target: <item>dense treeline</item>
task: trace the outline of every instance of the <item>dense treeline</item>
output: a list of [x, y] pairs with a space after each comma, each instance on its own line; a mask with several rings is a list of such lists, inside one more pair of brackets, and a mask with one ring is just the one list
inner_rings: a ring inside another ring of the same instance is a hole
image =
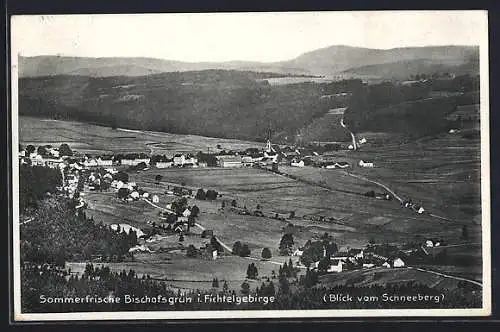
[[28, 208], [33, 208], [37, 207], [39, 201], [48, 193], [55, 193], [57, 187], [62, 185], [62, 175], [60, 170], [39, 166], [30, 166], [22, 164], [19, 168], [19, 203], [20, 211], [23, 211]]
[[271, 86], [265, 81], [257, 80], [254, 74], [232, 71], [202, 71], [204, 72], [170, 73], [140, 77], [111, 77], [103, 78], [60, 76], [41, 78], [22, 78], [19, 83], [20, 115], [43, 116], [70, 119], [119, 127], [205, 135], [219, 137], [228, 137], [263, 140], [267, 137], [269, 127], [273, 128], [274, 135], [282, 137], [292, 136], [305, 124], [322, 115], [335, 105], [333, 100], [319, 98], [324, 94], [337, 90], [344, 90], [337, 87], [322, 89], [320, 84], [306, 83], [289, 85]]
[[127, 233], [119, 230], [115, 231], [106, 225], [94, 223], [92, 219], [88, 219], [83, 212], [75, 213], [73, 201], [61, 198], [50, 198], [43, 200], [36, 210], [31, 213], [32, 220], [28, 223], [21, 225], [20, 231], [21, 247], [21, 262], [51, 263], [61, 265], [68, 260], [88, 260], [99, 257], [104, 261], [120, 261], [131, 257], [127, 251], [138, 243], [136, 233], [132, 230]]
[[[349, 106], [345, 113], [345, 122], [354, 132], [367, 131], [378, 131], [400, 133], [412, 138], [435, 134], [446, 131], [452, 124], [445, 117], [457, 109], [457, 105], [465, 105], [478, 103], [478, 97], [479, 81], [478, 77], [464, 76], [459, 76], [453, 79], [445, 80], [431, 80], [418, 82], [409, 86], [396, 85], [388, 82], [375, 85], [365, 86], [355, 92], [354, 97], [350, 99]], [[451, 92], [456, 93], [449, 95], [439, 95], [444, 92]]]
[[[332, 108], [349, 107], [346, 113], [346, 122], [356, 131], [370, 130], [401, 133], [417, 136], [432, 134], [445, 130], [448, 124], [443, 117], [457, 105], [478, 103], [479, 77], [465, 75], [452, 78], [425, 78], [407, 85], [390, 82], [368, 85], [357, 79], [327, 83], [305, 83], [271, 86], [258, 75], [247, 72], [214, 70], [197, 72], [169, 73], [139, 77], [112, 77], [98, 78], [79, 76], [59, 76], [40, 78], [24, 78], [19, 81], [20, 115], [45, 116], [62, 119], [69, 119], [118, 127], [169, 132], [183, 134], [197, 134], [209, 136], [258, 140], [265, 140], [271, 127], [274, 141], [291, 142], [299, 132], [322, 117]], [[341, 141], [347, 138], [345, 131], [338, 130], [325, 135], [330, 139]]]
[[[412, 282], [379, 286], [360, 286], [346, 285], [329, 287], [323, 286], [308, 286], [304, 277], [298, 283], [281, 274], [276, 287], [272, 281], [264, 283], [254, 291], [250, 291], [246, 282], [242, 284], [241, 293], [230, 289], [225, 281], [223, 289], [217, 288], [218, 284], [212, 283], [213, 289], [205, 291], [194, 290], [182, 293], [171, 289], [162, 281], [154, 280], [147, 276], [137, 276], [133, 270], [117, 272], [112, 272], [108, 267], [98, 268], [88, 263], [81, 277], [66, 270], [56, 269], [48, 265], [39, 266], [27, 264], [21, 272], [22, 292], [22, 312], [62, 312], [107, 311], [170, 310], [222, 310], [233, 309], [241, 310], [252, 309], [257, 310], [272, 309], [385, 309], [404, 308], [408, 309], [453, 308], [468, 308], [481, 307], [481, 292], [463, 284], [455, 290], [443, 292], [425, 285]], [[198, 293], [201, 299], [205, 299], [205, 295], [224, 295], [228, 296], [245, 294], [256, 297], [261, 296], [274, 297], [274, 302], [244, 303], [238, 305], [231, 303], [216, 303], [202, 300], [198, 302]], [[120, 298], [121, 303], [49, 303], [50, 299], [67, 297], [73, 299], [88, 296], [95, 298]], [[149, 303], [125, 303], [127, 294], [131, 298], [144, 299], [145, 295], [149, 297]], [[416, 301], [394, 301], [393, 295], [402, 296], [417, 296]], [[343, 302], [334, 299], [336, 294], [349, 295], [353, 300]], [[152, 298], [158, 299], [160, 294], [163, 302], [152, 302]], [[418, 300], [418, 296], [428, 296], [426, 300]], [[308, 278], [313, 278], [310, 272]]]

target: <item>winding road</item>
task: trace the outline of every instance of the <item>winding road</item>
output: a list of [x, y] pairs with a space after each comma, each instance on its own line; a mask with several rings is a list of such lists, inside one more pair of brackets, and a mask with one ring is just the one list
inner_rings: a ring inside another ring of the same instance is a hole
[[452, 279], [460, 281], [468, 282], [481, 287], [483, 286], [482, 283], [475, 280], [468, 279], [451, 275], [446, 274], [444, 273], [438, 272], [431, 270], [421, 269], [423, 268], [411, 267], [409, 265], [408, 269], [412, 269], [420, 271], [429, 273], [443, 277]]

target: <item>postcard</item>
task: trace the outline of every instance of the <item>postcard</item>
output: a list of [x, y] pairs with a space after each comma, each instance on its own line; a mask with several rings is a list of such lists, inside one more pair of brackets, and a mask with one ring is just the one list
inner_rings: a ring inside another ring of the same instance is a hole
[[321, 12], [17, 15], [11, 16], [12, 158], [12, 290], [15, 321], [132, 320], [200, 320], [246, 318], [417, 317], [483, 317], [491, 314], [488, 41], [488, 11], [329, 11]]

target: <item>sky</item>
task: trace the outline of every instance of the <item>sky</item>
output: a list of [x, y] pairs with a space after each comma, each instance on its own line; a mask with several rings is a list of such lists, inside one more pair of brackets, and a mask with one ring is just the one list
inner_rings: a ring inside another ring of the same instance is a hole
[[238, 13], [188, 14], [124, 14], [102, 15], [30, 15], [12, 17], [12, 47], [14, 52], [23, 56], [53, 55], [97, 57], [149, 57], [192, 62], [238, 60], [272, 62], [292, 59], [305, 52], [333, 45], [344, 45], [384, 49], [411, 46], [446, 45], [479, 45], [487, 24], [486, 11], [433, 11], [367, 12]]

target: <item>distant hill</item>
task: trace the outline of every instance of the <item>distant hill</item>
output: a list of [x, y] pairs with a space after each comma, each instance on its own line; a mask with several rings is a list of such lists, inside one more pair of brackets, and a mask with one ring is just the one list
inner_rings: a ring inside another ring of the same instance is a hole
[[346, 70], [341, 73], [349, 77], [365, 77], [375, 79], [387, 79], [406, 80], [410, 77], [420, 74], [424, 74], [430, 76], [435, 73], [452, 73], [456, 75], [475, 75], [479, 74], [479, 62], [471, 61], [467, 61], [459, 63], [455, 60], [446, 60], [439, 62], [433, 59], [418, 59], [414, 60], [408, 60], [381, 64], [369, 65]]
[[309, 72], [300, 68], [290, 68], [283, 64], [270, 64], [255, 62], [236, 61], [224, 62], [207, 62], [193, 63], [178, 61], [149, 58], [112, 57], [106, 58], [72, 57], [58, 56], [38, 56], [34, 57], [19, 57], [19, 77], [34, 77], [64, 75], [79, 75], [97, 77], [122, 76], [141, 76], [159, 73], [183, 71], [195, 71], [217, 69], [250, 71], [263, 72], [274, 72], [284, 74], [309, 74]]
[[417, 60], [425, 60], [429, 63], [436, 64], [455, 65], [459, 65], [467, 62], [469, 58], [479, 53], [479, 48], [475, 46], [440, 46], [418, 47], [397, 48], [385, 50], [353, 47], [340, 45], [342, 46], [333, 46], [316, 50], [302, 55], [293, 60], [286, 62], [287, 65], [302, 68], [307, 68], [310, 72], [321, 73], [325, 75], [332, 74], [337, 74], [345, 71], [351, 69], [373, 65], [388, 64], [398, 62], [409, 62]]
[[270, 126], [275, 133], [279, 132], [284, 136], [291, 136], [312, 119], [321, 116], [331, 108], [331, 101], [320, 98], [322, 93], [316, 84], [297, 84], [272, 87], [261, 79], [272, 74], [237, 71], [216, 70], [165, 73], [135, 77], [96, 77], [68, 75], [23, 78], [19, 80], [19, 114], [24, 115], [77, 120], [124, 128], [162, 131], [183, 134], [198, 134], [206, 136], [263, 140], [267, 136]]
[[[131, 58], [124, 57], [96, 58], [53, 56], [19, 57], [19, 77], [30, 77], [64, 75], [81, 75], [97, 77], [118, 76], [140, 76], [164, 72], [187, 71], [196, 71], [212, 69], [239, 70], [297, 75], [316, 75], [332, 77], [339, 75], [345, 75], [355, 77], [366, 75], [385, 78], [400, 77], [406, 77], [406, 73], [412, 73], [416, 70], [420, 70], [426, 73], [431, 72], [435, 69], [452, 72], [460, 67], [470, 63], [470, 59], [477, 59], [479, 50], [478, 46], [438, 46], [397, 48], [386, 50], [344, 46], [340, 45], [328, 47], [308, 52], [288, 61], [272, 62], [231, 61], [227, 62], [203, 62], [195, 63], [149, 58]], [[476, 66], [470, 66], [471, 70]]]

